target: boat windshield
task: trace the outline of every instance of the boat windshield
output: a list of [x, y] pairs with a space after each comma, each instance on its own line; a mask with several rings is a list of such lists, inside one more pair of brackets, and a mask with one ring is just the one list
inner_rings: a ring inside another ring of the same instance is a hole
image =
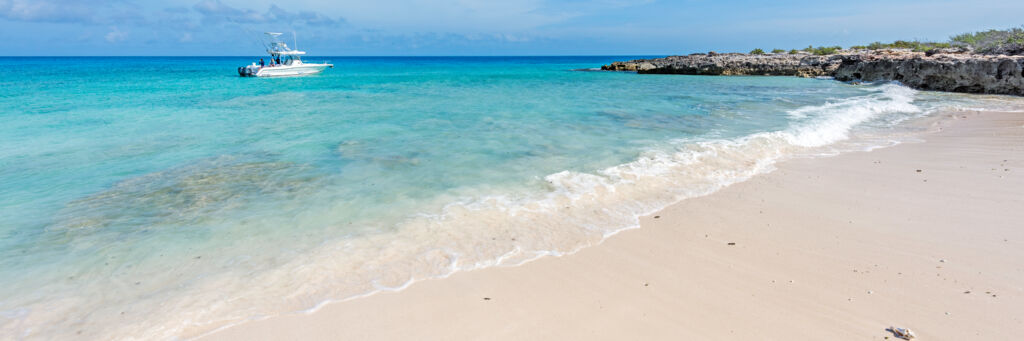
[[269, 47], [268, 52], [272, 54], [286, 54], [291, 52], [294, 50], [290, 49], [284, 42], [275, 41], [277, 42], [271, 42]]

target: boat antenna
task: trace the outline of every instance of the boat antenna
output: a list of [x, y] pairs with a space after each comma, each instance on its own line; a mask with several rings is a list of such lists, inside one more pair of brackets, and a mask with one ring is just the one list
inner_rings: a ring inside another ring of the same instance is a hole
[[298, 50], [297, 43], [297, 38], [296, 33], [297, 32], [293, 31], [293, 50]]

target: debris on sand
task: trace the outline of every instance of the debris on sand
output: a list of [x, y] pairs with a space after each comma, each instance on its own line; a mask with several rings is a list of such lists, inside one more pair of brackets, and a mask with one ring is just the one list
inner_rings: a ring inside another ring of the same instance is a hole
[[910, 340], [915, 338], [916, 336], [913, 331], [908, 328], [900, 328], [892, 326], [887, 330], [892, 332], [895, 336], [905, 340]]

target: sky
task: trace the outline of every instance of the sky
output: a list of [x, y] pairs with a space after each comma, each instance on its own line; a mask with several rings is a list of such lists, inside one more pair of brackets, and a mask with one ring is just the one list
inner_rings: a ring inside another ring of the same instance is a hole
[[1024, 1], [1005, 0], [945, 1], [941, 0], [775, 1], [637, 0], [333, 0], [0, 0], [0, 37], [9, 56], [233, 56], [262, 54], [259, 39], [264, 31], [295, 32], [299, 48], [313, 55], [354, 56], [507, 55], [663, 55], [710, 51], [743, 53], [752, 49], [801, 48], [810, 45], [848, 46], [873, 42], [916, 39], [943, 41], [956, 33], [1023, 26]]

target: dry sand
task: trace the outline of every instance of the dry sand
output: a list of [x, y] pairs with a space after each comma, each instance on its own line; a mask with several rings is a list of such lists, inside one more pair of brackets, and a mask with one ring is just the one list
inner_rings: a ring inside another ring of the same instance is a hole
[[294, 314], [246, 323], [208, 335], [205, 339], [466, 340], [532, 340], [827, 339], [860, 340], [894, 338], [886, 329], [891, 325], [913, 328], [920, 340], [1024, 339], [1024, 113], [956, 113], [957, 119], [939, 121], [943, 131], [923, 136], [925, 143], [907, 143], [877, 151], [852, 153], [829, 158], [789, 160], [776, 171], [730, 187], [707, 197], [687, 200], [643, 219], [641, 229], [629, 230], [571, 256], [543, 259], [517, 267], [490, 268], [417, 283], [400, 292], [389, 292], [329, 305], [313, 314]]

